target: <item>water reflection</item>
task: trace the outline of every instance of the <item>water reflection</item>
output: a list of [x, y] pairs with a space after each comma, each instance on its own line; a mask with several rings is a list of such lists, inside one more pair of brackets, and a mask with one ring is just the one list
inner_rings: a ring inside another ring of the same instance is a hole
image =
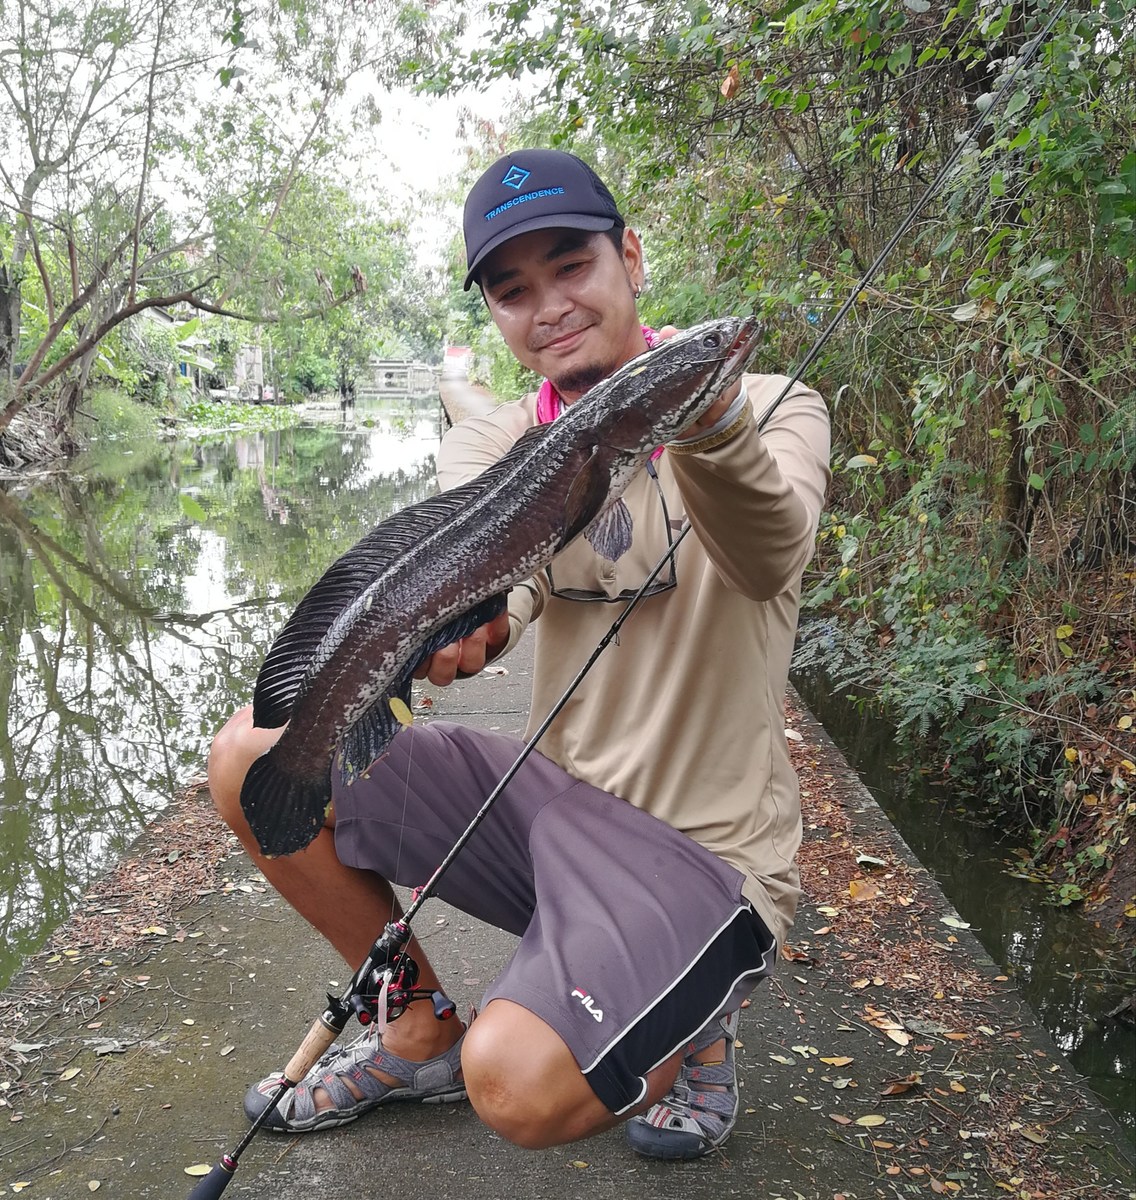
[[211, 733], [234, 707], [247, 701], [257, 667], [282, 619], [327, 564], [382, 517], [435, 491], [436, 399], [415, 407], [389, 402], [347, 418], [274, 433], [228, 436], [135, 448], [98, 447], [70, 474], [31, 488], [0, 489], [0, 986], [66, 915], [93, 877], [120, 853], [189, 778], [200, 773]]
[[819, 674], [794, 678], [796, 687], [921, 862], [929, 869], [963, 919], [969, 922], [992, 959], [1010, 975], [1044, 1027], [1136, 1141], [1136, 1116], [1131, 1101], [1136, 1075], [1136, 1032], [1106, 1014], [1125, 992], [1107, 970], [1110, 955], [1105, 936], [1078, 912], [1049, 905], [1041, 887], [1010, 875], [1015, 845], [998, 826], [975, 823], [972, 807], [960, 806], [947, 785], [933, 781], [897, 742], [892, 724], [856, 707], [846, 697], [833, 694]]

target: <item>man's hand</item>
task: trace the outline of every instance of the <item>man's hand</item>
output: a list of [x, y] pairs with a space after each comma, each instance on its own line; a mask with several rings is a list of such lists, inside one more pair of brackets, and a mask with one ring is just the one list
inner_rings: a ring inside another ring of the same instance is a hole
[[[703, 415], [679, 436], [684, 439], [696, 437], [713, 427], [725, 414], [739, 393], [741, 384], [739, 380], [731, 384]], [[672, 325], [666, 325], [658, 331], [659, 340], [667, 340], [681, 331]]]
[[510, 630], [507, 610], [474, 631], [468, 636], [437, 651], [422, 662], [413, 675], [418, 679], [426, 679], [438, 686], [448, 686], [459, 676], [474, 675], [503, 650], [508, 641]]

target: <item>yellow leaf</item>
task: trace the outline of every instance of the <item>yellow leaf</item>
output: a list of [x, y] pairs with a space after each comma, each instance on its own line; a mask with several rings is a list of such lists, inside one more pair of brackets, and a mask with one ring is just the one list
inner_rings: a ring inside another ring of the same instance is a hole
[[1133, 717], [1129, 715], [1122, 715], [1117, 722], [1117, 728], [1123, 730], [1130, 730], [1133, 726]]
[[101, 1183], [99, 1180], [93, 1179], [88, 1181], [88, 1191], [94, 1192], [100, 1189]]
[[1074, 629], [1073, 625], [1064, 624], [1057, 627], [1055, 631], [1056, 638], [1064, 640], [1072, 636]]
[[70, 1067], [63, 1071], [59, 1077], [61, 1082], [66, 1082], [78, 1076], [81, 1072], [81, 1068], [77, 1067]]
[[410, 726], [413, 722], [413, 715], [405, 703], [398, 697], [391, 697], [388, 702], [391, 712], [399, 723], [404, 726]]
[[1136, 903], [1129, 903], [1124, 910], [1124, 915], [1129, 918], [1136, 918]]
[[1075, 748], [1067, 747], [1064, 752], [1064, 756], [1068, 762], [1072, 763], [1076, 761], [1078, 757], [1078, 752]]
[[825, 1064], [837, 1067], [842, 1067], [854, 1062], [853, 1058], [849, 1056], [834, 1056], [832, 1057], [822, 1057], [820, 1061]]
[[860, 1126], [865, 1127], [873, 1127], [880, 1126], [886, 1123], [886, 1117], [878, 1114], [869, 1114], [856, 1119], [855, 1123]]
[[957, 1093], [965, 1093], [967, 1090], [965, 1086], [956, 1080], [952, 1080], [950, 1083], [950, 1089]]
[[197, 1177], [208, 1175], [211, 1169], [210, 1164], [195, 1164], [184, 1168], [184, 1173], [190, 1176]]
[[589, 1164], [585, 1161], [581, 1160], [572, 1160], [570, 1164], [573, 1167], [579, 1169], [583, 1169], [587, 1168]]
[[30, 1186], [30, 1181], [19, 1181], [11, 1184], [11, 1192], [19, 1192]]

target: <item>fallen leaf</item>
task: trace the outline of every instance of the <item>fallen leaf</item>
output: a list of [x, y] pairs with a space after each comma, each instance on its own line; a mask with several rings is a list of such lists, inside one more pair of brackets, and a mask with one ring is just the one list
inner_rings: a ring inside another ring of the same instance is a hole
[[955, 929], [965, 930], [971, 928], [971, 924], [955, 916], [945, 916], [940, 918], [941, 923]]
[[1044, 1131], [1039, 1129], [1023, 1128], [1020, 1132], [1023, 1137], [1036, 1144], [1044, 1144], [1048, 1139], [1048, 1134]]
[[831, 1057], [822, 1057], [820, 1061], [828, 1065], [836, 1067], [840, 1067], [848, 1065], [854, 1061], [852, 1057], [848, 1056], [835, 1056]]
[[81, 1068], [77, 1067], [70, 1067], [63, 1071], [60, 1076], [60, 1081], [65, 1082], [73, 1079], [81, 1073]]
[[848, 1125], [852, 1123], [851, 1118], [841, 1114], [829, 1113], [829, 1119], [840, 1125]]
[[775, 1061], [783, 1064], [790, 1065], [794, 1064], [795, 1060], [787, 1056], [771, 1053], [769, 1057]]
[[885, 1116], [878, 1114], [869, 1114], [856, 1119], [855, 1123], [860, 1126], [865, 1127], [876, 1127], [885, 1124], [887, 1120]]
[[208, 1164], [195, 1164], [184, 1168], [184, 1173], [190, 1176], [197, 1177], [208, 1175], [212, 1167]]
[[879, 885], [873, 881], [855, 878], [850, 881], [848, 889], [851, 899], [855, 902], [860, 903], [868, 901], [878, 896], [880, 892]]
[[581, 1160], [571, 1160], [570, 1165], [577, 1169], [584, 1169], [589, 1166], [588, 1162]]
[[101, 1181], [94, 1179], [88, 1181], [88, 1191], [94, 1192], [100, 1189], [101, 1185]]
[[224, 1057], [232, 1053], [235, 1049], [235, 1045], [230, 1044], [223, 1047], [220, 1051], [220, 1055]]
[[920, 1072], [915, 1072], [902, 1079], [890, 1081], [881, 1089], [881, 1095], [886, 1096], [904, 1094], [913, 1088], [922, 1084], [922, 1077]]
[[399, 723], [404, 726], [409, 726], [413, 724], [413, 715], [407, 705], [401, 698], [396, 696], [388, 698], [388, 704], [391, 712]]

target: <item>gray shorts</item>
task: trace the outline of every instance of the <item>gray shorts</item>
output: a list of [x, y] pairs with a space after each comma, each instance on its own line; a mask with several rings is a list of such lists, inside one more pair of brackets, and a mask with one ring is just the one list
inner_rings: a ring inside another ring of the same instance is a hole
[[[617, 1116], [642, 1102], [647, 1073], [681, 1049], [714, 1015], [734, 1009], [775, 963], [775, 939], [741, 894], [743, 875], [685, 835], [615, 796], [576, 779], [539, 753], [532, 753], [438, 885], [437, 896], [472, 916], [520, 936], [520, 944], [483, 999], [507, 998], [532, 1011], [561, 1036], [600, 1100]], [[336, 850], [341, 861], [410, 888], [426, 882], [521, 749], [522, 742], [510, 737], [438, 721], [400, 731], [387, 753], [350, 787], [333, 771]]]

